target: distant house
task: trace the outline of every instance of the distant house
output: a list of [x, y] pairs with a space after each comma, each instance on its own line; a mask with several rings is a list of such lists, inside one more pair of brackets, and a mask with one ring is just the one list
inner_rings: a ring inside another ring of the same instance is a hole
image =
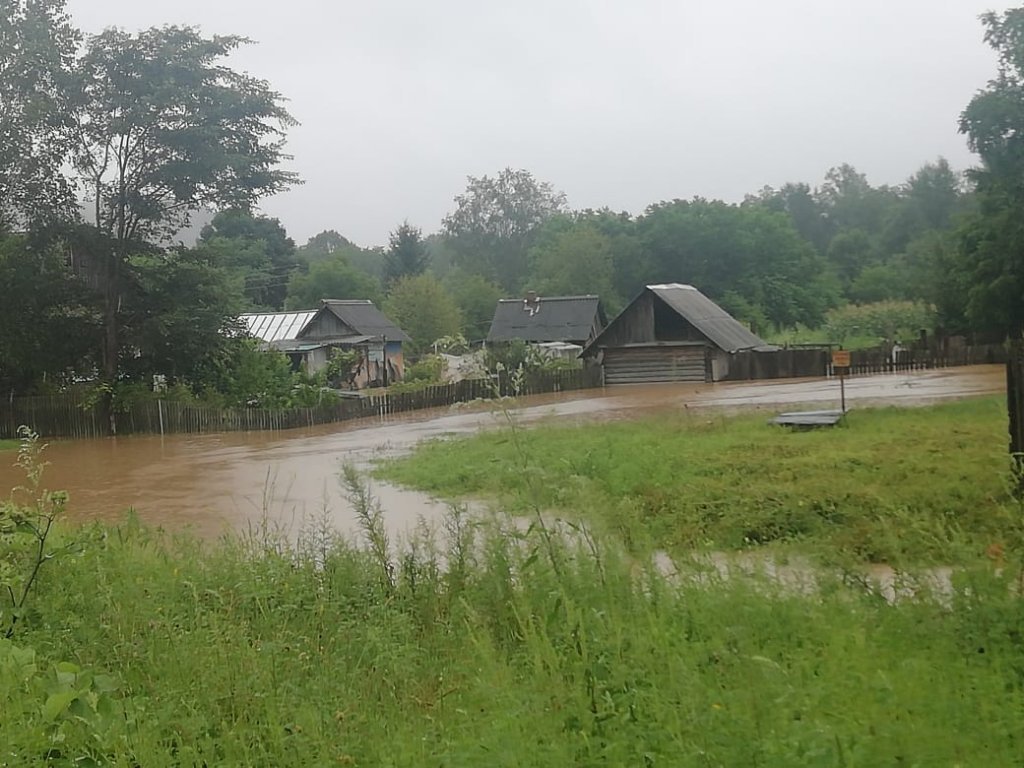
[[607, 316], [598, 296], [592, 295], [552, 297], [540, 297], [530, 293], [525, 299], [502, 299], [498, 302], [487, 339], [490, 344], [518, 340], [539, 344], [568, 344], [583, 347], [597, 336], [607, 323]]
[[605, 384], [669, 382], [708, 382], [721, 380], [728, 375], [730, 353], [742, 350], [773, 348], [693, 286], [676, 283], [647, 286], [583, 351], [584, 358], [594, 360], [603, 366]]
[[351, 383], [355, 388], [401, 380], [404, 373], [403, 343], [410, 338], [369, 300], [342, 300], [324, 299], [318, 309], [283, 312], [245, 314], [241, 316], [251, 336], [261, 341], [269, 348], [276, 349], [288, 355], [296, 371], [301, 367], [314, 374], [327, 365], [332, 349], [357, 349], [362, 353], [359, 366]]

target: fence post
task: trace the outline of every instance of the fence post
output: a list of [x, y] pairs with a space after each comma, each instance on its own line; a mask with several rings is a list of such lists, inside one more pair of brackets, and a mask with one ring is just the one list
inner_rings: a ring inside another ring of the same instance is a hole
[[1010, 437], [1009, 446], [1014, 472], [1014, 484], [1015, 494], [1019, 499], [1024, 493], [1024, 340], [1015, 340], [1010, 343], [1006, 366], [1008, 422]]

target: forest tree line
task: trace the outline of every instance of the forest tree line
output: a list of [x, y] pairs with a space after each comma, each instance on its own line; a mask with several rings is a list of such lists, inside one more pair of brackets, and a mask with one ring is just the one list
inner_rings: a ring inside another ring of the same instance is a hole
[[[598, 294], [614, 314], [647, 283], [684, 282], [695, 285], [767, 339], [819, 339], [927, 329], [999, 339], [1020, 334], [1024, 320], [1024, 48], [1024, 8], [982, 17], [987, 41], [1000, 55], [1000, 72], [966, 107], [958, 124], [982, 165], [960, 173], [941, 158], [925, 163], [902, 184], [876, 186], [849, 163], [833, 167], [819, 180], [762, 188], [736, 204], [700, 198], [655, 202], [638, 215], [604, 209], [573, 210], [558, 188], [524, 170], [504, 169], [492, 176], [472, 177], [433, 232], [399, 220], [385, 245], [364, 248], [329, 228], [298, 246], [278, 220], [259, 214], [259, 201], [300, 181], [283, 167], [283, 138], [293, 122], [269, 84], [225, 67], [223, 60], [243, 39], [202, 36], [195, 28], [163, 27], [132, 34], [115, 29], [85, 37], [70, 22], [61, 0], [18, 1], [4, 5], [0, 41], [0, 383], [6, 395], [45, 391], [83, 380], [104, 381], [108, 393], [125, 384], [147, 384], [156, 374], [192, 392], [252, 397], [238, 387], [247, 370], [268, 365], [240, 335], [237, 318], [243, 312], [313, 308], [321, 298], [370, 298], [411, 335], [413, 352], [428, 350], [439, 337], [484, 338], [498, 298], [534, 291], [541, 295]], [[192, 245], [175, 238], [197, 212], [217, 211]]]

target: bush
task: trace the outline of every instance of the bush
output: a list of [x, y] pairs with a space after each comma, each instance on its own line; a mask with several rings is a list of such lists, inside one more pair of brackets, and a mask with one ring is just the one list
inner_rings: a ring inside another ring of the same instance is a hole
[[445, 367], [445, 359], [438, 355], [429, 355], [407, 366], [402, 381], [389, 387], [389, 392], [398, 393], [417, 391], [426, 387], [443, 383], [443, 375]]
[[873, 336], [880, 340], [898, 337], [915, 338], [921, 329], [929, 330], [933, 328], [935, 320], [934, 308], [921, 302], [899, 301], [883, 301], [859, 305], [853, 304], [828, 311], [826, 318], [825, 330], [830, 340], [842, 342], [851, 337]]

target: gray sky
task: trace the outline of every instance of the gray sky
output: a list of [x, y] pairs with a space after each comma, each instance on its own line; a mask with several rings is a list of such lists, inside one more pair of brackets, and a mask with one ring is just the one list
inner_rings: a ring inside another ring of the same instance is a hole
[[849, 161], [877, 184], [901, 182], [925, 162], [944, 155], [959, 170], [975, 163], [955, 125], [969, 98], [995, 74], [995, 55], [983, 44], [978, 14], [1016, 4], [983, 0], [511, 0], [502, 3], [474, 0], [69, 0], [68, 7], [86, 33], [114, 25], [131, 30], [167, 23], [198, 25], [207, 33], [237, 33], [258, 41], [234, 57], [233, 65], [263, 78], [290, 100], [289, 109], [302, 124], [290, 132], [289, 150], [306, 185], [264, 202], [263, 211], [279, 218], [299, 244], [323, 229], [335, 229], [362, 245], [380, 244], [403, 218], [433, 233], [466, 183], [466, 175], [493, 175], [506, 166], [524, 168], [566, 193], [572, 207], [608, 207], [638, 213], [651, 202], [697, 195], [739, 202], [745, 193], [791, 181], [819, 183], [828, 167]]

